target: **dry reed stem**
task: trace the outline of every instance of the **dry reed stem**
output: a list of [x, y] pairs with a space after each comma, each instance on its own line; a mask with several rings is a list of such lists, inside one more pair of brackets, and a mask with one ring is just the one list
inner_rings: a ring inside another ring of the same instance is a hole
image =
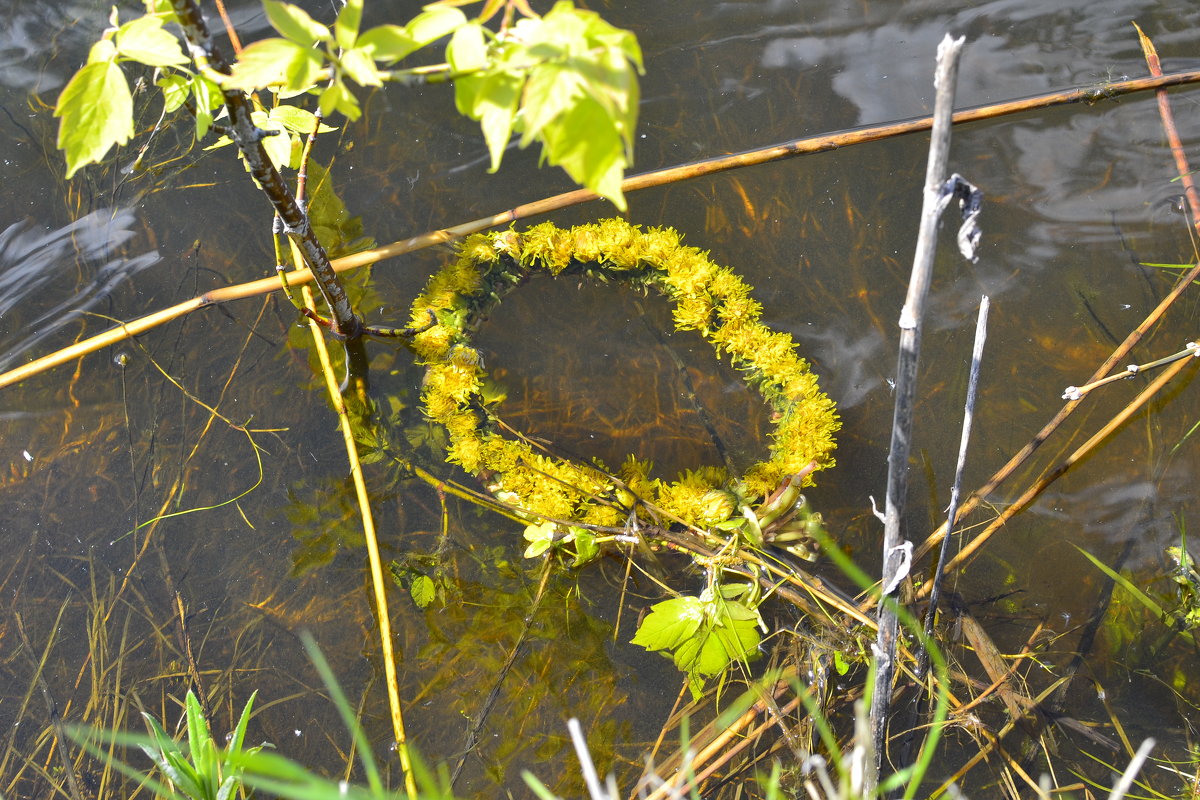
[[[627, 177], [620, 187], [626, 193], [734, 169], [876, 141], [928, 130], [933, 123], [930, 116], [905, 121], [797, 139], [737, 154]], [[209, 305], [272, 292], [281, 289], [279, 278], [275, 276], [214, 290], [171, 307], [131, 321], [16, 368], [0, 374], [0, 389], [165, 323]], [[483, 218], [426, 233], [381, 247], [336, 259], [329, 262], [338, 273], [381, 261], [514, 221], [599, 199], [592, 191], [580, 189], [535, 201]], [[1200, 69], [1147, 78], [1105, 84], [1103, 88], [1078, 89], [1044, 94], [1024, 99], [962, 110], [952, 115], [953, 124], [986, 120], [1028, 111], [1083, 102], [1088, 103], [1133, 93], [1200, 82]], [[313, 280], [308, 269], [297, 269], [286, 276], [290, 285], [298, 286]]]
[[912, 545], [903, 539], [900, 528], [906, 500], [924, 309], [932, 277], [939, 222], [944, 206], [941, 202], [948, 170], [952, 111], [960, 57], [965, 38], [946, 35], [938, 45], [934, 86], [936, 91], [935, 110], [926, 174], [921, 190], [922, 210], [908, 289], [898, 324], [900, 336], [895, 377], [895, 399], [888, 462], [881, 565], [882, 590], [879, 597], [878, 630], [872, 653], [875, 669], [870, 695], [869, 724], [875, 759], [865, 772], [865, 793], [873, 796], [887, 758], [887, 735], [898, 649], [900, 591], [908, 577]]
[[[1010, 519], [1025, 508], [1043, 491], [1089, 453], [1144, 405], [1185, 367], [1192, 363], [1193, 359], [1185, 359], [1172, 364], [1095, 434], [1060, 463], [1047, 472], [1008, 506], [974, 539], [963, 547], [956, 556], [947, 563], [946, 572], [960, 568]], [[930, 586], [928, 582], [917, 590], [915, 598], [920, 599], [927, 597]]]
[[[1015, 455], [964, 502], [960, 514], [965, 516], [1021, 466], [1081, 403], [1083, 399], [1068, 401], [1052, 419]], [[1200, 262], [1181, 278], [1167, 295], [1125, 339], [1085, 383], [1090, 384], [1108, 375], [1112, 368], [1126, 356], [1152, 326], [1156, 324], [1175, 301], [1200, 275]], [[1165, 91], [1160, 86], [1156, 91], [1160, 114], [1171, 152], [1187, 198], [1194, 228], [1200, 232], [1200, 200], [1183, 147], [1176, 128]], [[1030, 502], [1074, 463], [1076, 455], [1083, 456], [1082, 448], [1027, 490], [1014, 505], [1009, 507], [946, 566], [945, 572], [964, 563], [964, 553], [977, 551], [1005, 522]], [[1135, 23], [1150, 71], [1156, 80], [1161, 75], [1161, 67], [1153, 44]], [[948, 534], [944, 523], [930, 535], [914, 554], [914, 559], [922, 557]], [[1185, 359], [1172, 365], [1167, 371], [1172, 376], [1190, 361]], [[1143, 392], [1133, 403], [1143, 403], [1150, 398]], [[928, 596], [928, 584], [918, 592], [919, 599]], [[1151, 386], [1166, 385], [1161, 375]], [[1101, 434], [1115, 427], [1110, 425], [1101, 430]], [[1129, 414], [1124, 411], [1117, 416], [1127, 418]]]
[[[392, 726], [409, 800], [416, 800], [417, 792], [403, 719], [398, 682], [382, 562], [367, 490], [358, 454], [351, 422], [330, 360], [323, 330], [317, 322], [310, 318], [308, 322], [330, 399], [339, 419], [361, 515], [368, 554], [385, 677]], [[302, 291], [306, 307], [315, 312], [315, 303], [310, 286], [303, 286]]]

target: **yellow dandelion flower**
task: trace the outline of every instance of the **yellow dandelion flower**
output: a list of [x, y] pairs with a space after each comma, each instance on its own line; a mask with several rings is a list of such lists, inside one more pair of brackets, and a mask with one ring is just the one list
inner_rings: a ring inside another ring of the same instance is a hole
[[422, 395], [423, 404], [425, 415], [436, 421], [444, 420], [458, 408], [457, 402], [452, 398], [441, 392], [427, 392]]
[[728, 299], [749, 297], [751, 288], [746, 284], [731, 270], [726, 267], [718, 267], [714, 272], [708, 286], [708, 291], [715, 296]]
[[681, 299], [676, 305], [673, 311], [673, 319], [678, 330], [698, 330], [702, 332], [707, 332], [713, 320], [713, 313], [714, 309], [710, 299], [705, 294]]
[[641, 237], [642, 257], [646, 262], [660, 268], [666, 261], [680, 246], [680, 235], [672, 228], [651, 228]]
[[422, 362], [427, 363], [435, 362], [448, 350], [453, 333], [444, 328], [438, 330], [439, 325], [415, 335], [411, 343], [414, 350]]
[[591, 263], [600, 261], [602, 257], [600, 246], [600, 234], [598, 226], [592, 224], [576, 226], [572, 231], [572, 243], [574, 259], [582, 263]]
[[451, 443], [447, 450], [446, 459], [451, 462], [460, 464], [467, 472], [478, 472], [483, 463], [481, 457], [482, 451], [481, 444], [477, 438], [466, 438]]
[[583, 516], [583, 521], [590, 524], [612, 527], [619, 527], [625, 523], [628, 512], [616, 507], [602, 504], [591, 504], [584, 509]]
[[479, 233], [475, 233], [468, 236], [460, 245], [458, 249], [461, 255], [470, 262], [475, 263], [489, 262], [497, 258], [498, 253], [491, 236]]
[[490, 234], [490, 236], [493, 246], [498, 254], [506, 255], [515, 259], [519, 257], [521, 250], [521, 237], [515, 230], [508, 230]]
[[718, 316], [724, 323], [735, 322], [740, 323], [757, 322], [762, 310], [761, 305], [751, 298], [744, 296], [740, 297], [727, 298], [715, 308]]

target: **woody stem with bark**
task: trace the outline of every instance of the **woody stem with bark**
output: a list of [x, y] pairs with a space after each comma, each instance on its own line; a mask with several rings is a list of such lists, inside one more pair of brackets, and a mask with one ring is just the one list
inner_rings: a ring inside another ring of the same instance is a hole
[[[287, 235], [295, 241], [314, 276], [329, 310], [334, 334], [342, 340], [357, 340], [362, 334], [362, 322], [355, 314], [326, 252], [313, 231], [307, 212], [302, 208], [263, 148], [262, 140], [266, 134], [253, 123], [251, 116], [253, 106], [247, 95], [239, 91], [222, 89], [223, 98], [229, 113], [231, 137], [245, 160], [250, 172], [271, 204]], [[213, 42], [196, 0], [172, 0], [172, 7], [188, 44], [191, 56], [202, 69], [207, 66], [219, 74], [229, 74], [231, 68]]]

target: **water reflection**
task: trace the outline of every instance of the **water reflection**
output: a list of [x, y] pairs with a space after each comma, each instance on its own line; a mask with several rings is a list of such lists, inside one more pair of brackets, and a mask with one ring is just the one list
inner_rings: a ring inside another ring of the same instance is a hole
[[[23, 353], [107, 298], [117, 287], [160, 260], [159, 252], [152, 250], [132, 257], [114, 256], [114, 251], [135, 236], [132, 226], [136, 218], [131, 208], [99, 209], [57, 230], [41, 230], [29, 223], [15, 223], [0, 233], [0, 319], [6, 323], [0, 335], [0, 368], [8, 366]], [[26, 305], [39, 309], [51, 306], [26, 322], [16, 311]], [[63, 281], [83, 281], [69, 296], [64, 289]], [[44, 299], [32, 300], [39, 293], [53, 298], [53, 306]]]

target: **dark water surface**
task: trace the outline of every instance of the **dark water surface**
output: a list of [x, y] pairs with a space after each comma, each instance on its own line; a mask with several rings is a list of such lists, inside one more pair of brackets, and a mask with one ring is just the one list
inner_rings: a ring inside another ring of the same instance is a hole
[[[222, 720], [256, 688], [266, 706], [251, 734], [310, 764], [336, 765], [348, 743], [295, 638], [312, 629], [384, 753], [391, 736], [357, 512], [339, 434], [287, 301], [257, 298], [211, 309], [0, 392], [0, 539], [9, 555], [0, 568], [0, 733], [6, 737], [0, 792], [13, 798], [45, 790], [36, 766], [49, 764], [44, 706], [29, 699], [37, 659], [64, 719], [136, 727], [138, 706], [175, 720], [186, 681], [167, 572], [187, 607], [193, 652]], [[1082, 382], [1172, 286], [1173, 274], [1142, 263], [1194, 263], [1196, 256], [1154, 99], [1144, 95], [1011, 117], [955, 129], [951, 165], [986, 192], [981, 260], [967, 265], [943, 236], [926, 324], [906, 534], [918, 542], [937, 524], [950, 492], [976, 305], [985, 292], [994, 304], [966, 488], [980, 485], [1060, 408], [1063, 387]], [[945, 32], [967, 36], [956, 105], [964, 107], [1146, 74], [1131, 19], [1153, 37], [1167, 70], [1196, 69], [1200, 7], [1184, 3], [1004, 0], [979, 3], [747, 1], [588, 3], [637, 35], [647, 57], [635, 171], [665, 167], [812, 134], [930, 113], [934, 51]], [[64, 184], [50, 105], [107, 20], [107, 5], [9, 1], [1, 43], [0, 367], [9, 368], [109, 326], [219, 286], [263, 277], [271, 267], [268, 212], [228, 150], [177, 157], [189, 133], [170, 129], [149, 150], [150, 174], [122, 175], [134, 148]], [[872, 572], [882, 531], [869, 509], [884, 490], [898, 319], [914, 245], [928, 137], [914, 136], [712, 176], [629, 195], [631, 222], [673, 227], [753, 285], [767, 324], [792, 333], [842, 411], [837, 464], [809, 495], [836, 537]], [[739, 460], [760, 457], [763, 409], [700, 340], [662, 336], [671, 312], [665, 303], [620, 291], [544, 282], [511, 296], [480, 337], [491, 369], [507, 387], [506, 419], [570, 451], [618, 463], [630, 451], [656, 460], [663, 475], [717, 458], [681, 385], [681, 363]], [[1039, 667], [1022, 670], [1036, 694], [1061, 675], [1104, 588], [1077, 546], [1115, 562], [1171, 608], [1168, 548], [1195, 524], [1196, 420], [1189, 367], [1174, 387], [1013, 520], [952, 583], [1005, 652], [1018, 652], [1040, 624]], [[628, 644], [639, 613], [662, 595], [646, 580], [622, 589], [624, 564], [614, 558], [552, 582], [457, 786], [463, 795], [525, 790], [516, 773], [529, 767], [562, 791], [578, 791], [564, 720], [581, 717], [602, 767], [635, 775], [681, 687], [671, 664]], [[447, 602], [422, 613], [399, 588], [391, 597], [410, 735], [430, 760], [458, 761], [474, 719], [522, 630], [538, 575], [521, 557], [520, 526], [451, 499], [445, 504], [425, 483], [403, 481], [386, 459], [367, 468], [386, 558], [446, 549]], [[536, 169], [537, 153], [511, 150], [492, 176], [478, 128], [455, 115], [450, 88], [433, 86], [374, 93], [363, 118], [317, 146], [349, 211], [380, 244], [482, 216], [571, 188], [561, 171]], [[1186, 759], [1200, 676], [1195, 651], [1118, 592], [1065, 711], [1116, 740], [1110, 709], [1134, 742], [1155, 734], [1160, 758]], [[987, 523], [1045, 467], [1074, 450], [1150, 380], [1138, 377], [1092, 395], [1055, 438], [967, 524]], [[433, 248], [378, 265], [366, 307], [373, 322], [396, 323], [449, 250]], [[375, 398], [384, 410], [410, 407], [421, 378], [406, 350], [371, 342]], [[1195, 333], [1193, 289], [1133, 353], [1142, 362], [1175, 352]], [[1184, 88], [1170, 94], [1185, 149], [1200, 159], [1197, 94]], [[230, 4], [244, 39], [266, 33], [256, 3]], [[550, 216], [564, 226], [614, 214], [595, 202]], [[1060, 733], [1065, 759], [1084, 747], [1121, 764], [1127, 757]], [[966, 733], [953, 733], [939, 777], [973, 747]], [[995, 774], [980, 769], [964, 782], [974, 796], [995, 796]], [[157, 117], [157, 101], [142, 101], [138, 145]], [[251, 430], [262, 464], [245, 433], [211, 417], [199, 400]], [[156, 515], [184, 511], [147, 531], [128, 531]], [[699, 590], [700, 577], [678, 574], [677, 589]], [[407, 18], [419, 4], [394, 2], [395, 18]], [[963, 668], [983, 676], [966, 651]], [[20, 646], [18, 618], [33, 650]]]

